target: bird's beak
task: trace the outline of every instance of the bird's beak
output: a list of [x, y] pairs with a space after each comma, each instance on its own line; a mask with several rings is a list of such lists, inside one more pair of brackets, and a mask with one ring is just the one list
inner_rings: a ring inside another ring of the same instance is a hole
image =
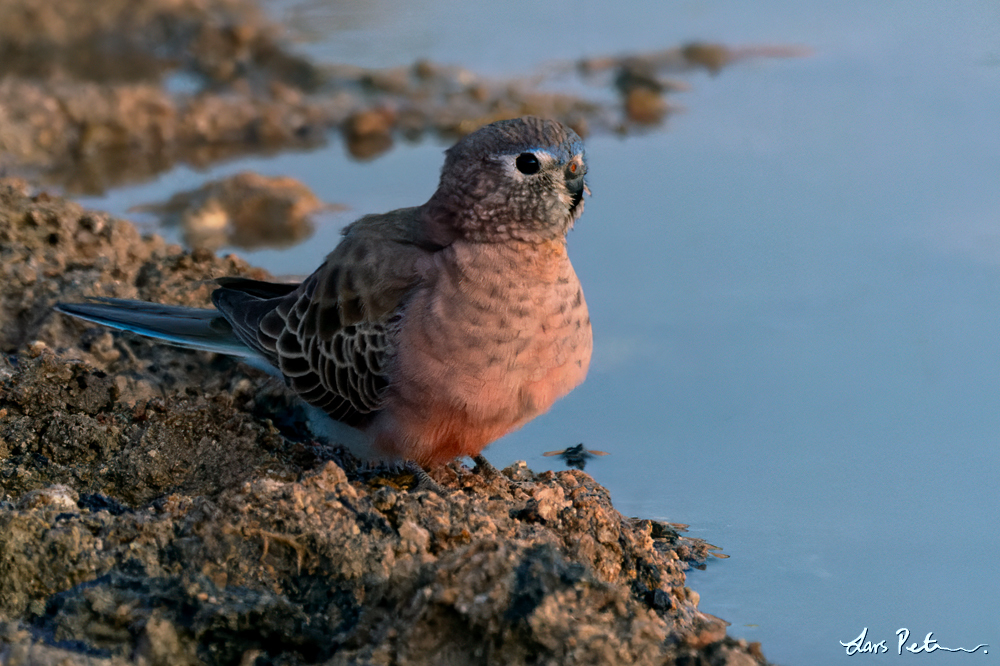
[[571, 212], [576, 210], [583, 198], [584, 193], [589, 195], [590, 191], [585, 182], [586, 167], [580, 158], [575, 158], [566, 165], [564, 174], [567, 188], [572, 198], [570, 208]]

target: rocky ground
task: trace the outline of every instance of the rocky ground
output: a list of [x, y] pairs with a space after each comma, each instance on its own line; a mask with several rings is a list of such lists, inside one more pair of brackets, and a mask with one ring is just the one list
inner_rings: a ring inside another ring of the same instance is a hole
[[673, 525], [621, 516], [605, 490], [580, 470], [535, 475], [522, 465], [506, 469], [507, 478], [489, 479], [456, 463], [433, 472], [448, 496], [413, 490], [411, 477], [360, 470], [343, 451], [313, 442], [281, 385], [231, 361], [112, 334], [51, 312], [53, 302], [88, 295], [131, 297], [171, 303], [207, 304], [213, 276], [267, 277], [236, 258], [186, 252], [155, 238], [141, 238], [130, 224], [9, 180], [0, 181], [0, 578], [0, 664], [470, 664], [763, 664], [759, 647], [726, 637], [725, 622], [697, 611], [698, 594], [685, 586], [684, 570], [710, 556], [710, 545], [684, 536]]

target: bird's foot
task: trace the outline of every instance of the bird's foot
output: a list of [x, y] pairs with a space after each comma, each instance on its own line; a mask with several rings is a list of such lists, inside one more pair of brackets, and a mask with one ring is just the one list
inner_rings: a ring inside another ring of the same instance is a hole
[[407, 460], [404, 464], [404, 470], [414, 476], [417, 482], [414, 490], [425, 490], [433, 492], [445, 498], [450, 492], [436, 482], [419, 464], [411, 460]]
[[476, 465], [475, 471], [480, 472], [485, 478], [490, 480], [500, 478], [505, 478], [499, 470], [482, 455], [481, 454], [472, 457], [472, 458]]

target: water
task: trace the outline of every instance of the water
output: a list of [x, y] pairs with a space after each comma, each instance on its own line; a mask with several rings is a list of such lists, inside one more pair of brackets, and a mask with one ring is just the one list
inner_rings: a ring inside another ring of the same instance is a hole
[[[895, 656], [900, 627], [918, 644], [929, 631], [945, 647], [1000, 646], [996, 470], [1000, 467], [1000, 101], [1000, 6], [990, 2], [888, 2], [632, 3], [628, 11], [608, 12], [599, 2], [507, 3], [492, 13], [451, 0], [434, 0], [397, 10], [396, 3], [279, 3], [272, 8], [319, 30], [322, 40], [301, 47], [318, 58], [368, 65], [399, 65], [423, 56], [499, 76], [530, 72], [552, 60], [667, 46], [692, 38], [739, 44], [799, 44], [815, 49], [810, 58], [753, 62], [690, 78], [694, 89], [680, 98], [690, 111], [672, 118], [665, 130], [626, 139], [598, 135], [587, 140], [593, 195], [569, 245], [590, 305], [597, 345], [588, 381], [545, 416], [486, 451], [495, 464], [524, 459], [536, 470], [559, 464], [540, 453], [580, 442], [612, 453], [587, 467], [609, 489], [622, 513], [678, 521], [732, 556], [690, 576], [704, 610], [731, 621], [730, 634], [762, 642], [766, 657], [783, 664], [836, 664], [848, 659], [843, 646], [868, 627], [868, 641], [886, 641], [888, 659], [967, 664], [983, 660], [980, 653]], [[333, 247], [339, 227], [362, 214], [423, 202], [435, 186], [443, 145], [404, 145], [372, 163], [352, 163], [336, 140], [322, 151], [225, 164], [201, 174], [180, 168], [147, 185], [86, 201], [115, 212], [244, 168], [301, 178], [324, 198], [350, 205], [351, 212], [323, 217], [314, 240], [292, 250], [245, 253], [251, 261], [279, 273], [300, 273]]]

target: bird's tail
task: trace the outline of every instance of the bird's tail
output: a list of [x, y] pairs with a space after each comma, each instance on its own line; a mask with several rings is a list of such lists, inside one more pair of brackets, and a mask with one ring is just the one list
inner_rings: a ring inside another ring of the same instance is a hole
[[82, 303], [58, 303], [53, 307], [59, 312], [116, 329], [129, 331], [181, 347], [238, 356], [248, 359], [259, 359], [259, 354], [237, 339], [229, 322], [216, 310], [164, 305], [135, 300], [104, 298], [91, 298]]

